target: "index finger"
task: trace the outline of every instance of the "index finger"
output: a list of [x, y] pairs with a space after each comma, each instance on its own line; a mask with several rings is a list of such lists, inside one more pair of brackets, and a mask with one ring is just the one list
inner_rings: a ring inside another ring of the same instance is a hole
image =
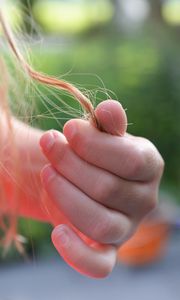
[[88, 121], [76, 119], [73, 119], [66, 123], [64, 130], [64, 134], [74, 152], [87, 162], [110, 172], [124, 179], [135, 181], [146, 181], [151, 180], [155, 175], [159, 176], [159, 166], [162, 160], [158, 152], [152, 143], [145, 139], [141, 138], [132, 137], [127, 134], [123, 137], [113, 136], [98, 130], [92, 125]]
[[76, 270], [81, 273], [90, 277], [97, 278], [103, 278], [109, 275], [114, 267], [116, 262], [117, 250], [115, 246], [107, 245], [103, 245], [98, 247], [88, 245], [73, 229], [63, 223], [62, 225], [56, 226], [52, 233], [52, 240], [55, 247], [59, 253], [68, 264]]

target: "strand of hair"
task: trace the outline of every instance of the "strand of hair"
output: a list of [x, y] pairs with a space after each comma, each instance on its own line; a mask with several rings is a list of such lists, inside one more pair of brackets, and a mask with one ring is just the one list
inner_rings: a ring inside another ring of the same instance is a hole
[[48, 76], [34, 70], [33, 69], [27, 62], [19, 50], [17, 46], [11, 29], [2, 10], [0, 8], [0, 22], [2, 26], [3, 31], [9, 45], [14, 54], [24, 70], [30, 77], [36, 81], [46, 85], [52, 86], [58, 89], [68, 91], [80, 104], [83, 108], [90, 116], [95, 126], [96, 127], [101, 130], [101, 127], [95, 115], [94, 108], [90, 100], [77, 88], [73, 85], [65, 81], [57, 79], [58, 78]]

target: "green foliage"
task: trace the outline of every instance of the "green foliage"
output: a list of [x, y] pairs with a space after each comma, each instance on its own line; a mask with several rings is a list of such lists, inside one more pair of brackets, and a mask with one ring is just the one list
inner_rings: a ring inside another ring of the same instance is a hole
[[33, 7], [33, 13], [35, 18], [42, 27], [45, 32], [68, 34], [80, 33], [88, 30], [95, 26], [98, 26], [105, 23], [111, 19], [113, 14], [113, 8], [109, 0], [97, 0], [99, 1], [91, 0], [56, 1], [42, 0], [38, 0]]
[[[180, 128], [179, 124], [180, 106], [180, 87], [179, 83], [180, 75], [180, 65], [179, 46], [174, 39], [162, 34], [160, 40], [155, 35], [148, 32], [144, 35], [134, 38], [113, 37], [109, 35], [99, 37], [98, 35], [87, 39], [72, 41], [67, 40], [62, 46], [54, 46], [47, 41], [47, 46], [42, 50], [38, 47], [33, 47], [32, 56], [35, 68], [48, 74], [59, 76], [80, 86], [84, 89], [89, 90], [89, 94], [93, 100], [97, 103], [102, 100], [109, 98], [118, 99], [127, 110], [128, 120], [133, 125], [129, 125], [128, 130], [130, 133], [148, 138], [156, 145], [165, 160], [166, 165], [163, 183], [168, 191], [172, 185], [173, 191], [178, 197], [180, 177]], [[58, 98], [68, 101], [69, 105], [79, 110], [79, 107], [74, 100], [63, 93], [53, 90], [44, 88], [38, 84], [38, 89], [44, 96], [38, 94], [28, 89], [29, 96], [32, 96], [38, 107], [38, 115], [46, 113], [48, 107], [59, 118], [63, 118], [61, 126], [55, 118], [50, 118], [43, 117], [35, 119], [34, 124], [45, 129], [56, 128], [61, 130], [66, 118], [70, 116], [54, 108], [52, 104], [48, 104], [44, 105], [42, 98], [46, 97], [62, 108]], [[27, 220], [23, 220], [20, 227], [23, 234], [31, 239], [27, 247], [28, 252], [32, 253], [32, 246], [42, 253], [49, 253], [50, 237], [51, 227], [35, 222], [30, 222], [30, 227]], [[111, 91], [105, 90], [104, 86]], [[28, 225], [30, 229], [26, 230]]]
[[[67, 73], [73, 67], [72, 72], [64, 78], [91, 90], [94, 95], [96, 102], [108, 98], [105, 92], [99, 91], [96, 95], [93, 91], [103, 89], [103, 83], [95, 76], [97, 75], [103, 80], [106, 87], [114, 92], [116, 96], [127, 110], [129, 122], [134, 124], [129, 126], [128, 131], [134, 134], [143, 136], [151, 140], [158, 148], [164, 158], [166, 163], [165, 178], [170, 184], [177, 185], [180, 181], [180, 159], [179, 155], [180, 151], [180, 130], [179, 126], [180, 100], [180, 90], [179, 86], [180, 70], [180, 59], [178, 53], [179, 50], [177, 46], [173, 47], [164, 41], [165, 44], [156, 43], [152, 36], [148, 38], [144, 36], [136, 40], [132, 39], [115, 40], [110, 37], [102, 38], [94, 38], [84, 41], [79, 41], [64, 48], [64, 51], [56, 48], [48, 51], [39, 53], [37, 49], [34, 51], [34, 55], [39, 63], [38, 68], [50, 74], [59, 75]], [[46, 119], [45, 124], [45, 128], [54, 127], [59, 128], [57, 123], [51, 120], [50, 124]], [[69, 100], [70, 105], [74, 105], [73, 100]], [[58, 102], [51, 95], [51, 100]], [[112, 92], [109, 97], [115, 98]], [[66, 100], [66, 94], [62, 98]], [[42, 103], [40, 106], [42, 111]]]
[[37, 255], [44, 256], [51, 254], [53, 250], [52, 249], [51, 236], [52, 226], [48, 224], [39, 222], [33, 220], [25, 219], [23, 219], [23, 218], [19, 220], [19, 230], [23, 236], [27, 239], [27, 243], [25, 244], [25, 248], [27, 256], [30, 258], [36, 259]]
[[14, 245], [11, 247], [5, 255], [4, 254], [3, 248], [0, 248], [0, 263], [5, 263], [10, 262], [16, 260], [26, 261], [27, 262], [32, 259], [35, 260], [39, 256], [43, 257], [44, 256], [50, 255], [53, 253], [53, 249], [51, 241], [51, 234], [52, 228], [49, 224], [43, 223], [28, 219], [24, 219], [22, 218], [20, 219], [19, 220], [19, 224], [18, 229], [22, 236], [25, 237], [26, 241], [23, 245], [25, 252], [24, 250], [24, 255], [18, 252]]

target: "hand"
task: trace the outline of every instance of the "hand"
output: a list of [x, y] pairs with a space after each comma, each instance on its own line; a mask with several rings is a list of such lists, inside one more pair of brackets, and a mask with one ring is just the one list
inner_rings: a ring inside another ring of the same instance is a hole
[[63, 134], [53, 130], [45, 133], [41, 139], [40, 144], [50, 164], [43, 169], [41, 175], [43, 185], [50, 198], [61, 212], [65, 215], [69, 222], [55, 227], [52, 234], [52, 240], [60, 255], [74, 268], [84, 274], [94, 277], [105, 277], [111, 272], [116, 262], [116, 256], [118, 247], [131, 236], [145, 215], [156, 206], [160, 179], [163, 171], [163, 160], [153, 144], [144, 138], [135, 137], [125, 133], [127, 121], [125, 113], [120, 104], [115, 101], [104, 101], [96, 109], [96, 115], [103, 128], [107, 133], [98, 131], [89, 121], [74, 119], [66, 123]]

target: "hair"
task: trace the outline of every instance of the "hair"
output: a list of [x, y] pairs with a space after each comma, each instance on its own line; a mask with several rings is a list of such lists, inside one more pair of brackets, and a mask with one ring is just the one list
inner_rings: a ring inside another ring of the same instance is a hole
[[[9, 180], [13, 175], [15, 169], [17, 176], [17, 182], [20, 175], [18, 166], [19, 166], [18, 162], [19, 160], [14, 138], [12, 122], [12, 116], [10, 108], [8, 101], [8, 76], [4, 62], [0, 59], [0, 67], [2, 71], [2, 75], [0, 89], [0, 100], [1, 122], [0, 126], [1, 134], [1, 138], [4, 142], [4, 144], [1, 148], [0, 153], [0, 183], [1, 187], [0, 204], [0, 246], [3, 246], [4, 250], [4, 255], [8, 250], [13, 242], [14, 243], [19, 252], [23, 253], [23, 248], [21, 242], [23, 240], [17, 233], [17, 217], [18, 209], [17, 205], [18, 201], [16, 201], [18, 197], [18, 189], [16, 189], [16, 185], [10, 187]], [[9, 201], [8, 203], [7, 198], [11, 198], [13, 196], [14, 200], [11, 206], [9, 206]], [[11, 164], [12, 174], [8, 174], [8, 168], [5, 166]], [[4, 136], [4, 128], [6, 133], [6, 136]]]
[[27, 62], [22, 55], [17, 46], [11, 30], [9, 25], [2, 11], [0, 11], [0, 20], [4, 33], [9, 45], [11, 48], [14, 54], [24, 70], [32, 79], [45, 85], [48, 85], [56, 88], [62, 90], [64, 90], [70, 93], [80, 104], [85, 111], [85, 112], [89, 114], [93, 121], [95, 126], [99, 128], [100, 128], [100, 125], [97, 120], [94, 112], [94, 108], [90, 100], [76, 87], [68, 82], [52, 77], [43, 74], [32, 69], [32, 68]]
[[[6, 126], [7, 132], [5, 146], [0, 151], [0, 185], [2, 186], [0, 198], [0, 246], [3, 246], [5, 254], [13, 243], [14, 243], [19, 252], [23, 253], [23, 245], [22, 247], [23, 238], [17, 234], [18, 198], [18, 192], [17, 183], [10, 187], [7, 177], [10, 178], [16, 182], [21, 182], [19, 166], [20, 160], [14, 139], [12, 120], [13, 116], [11, 110], [8, 99], [9, 89], [8, 85], [10, 78], [5, 64], [3, 59], [0, 59], [1, 78], [0, 79], [0, 99], [1, 121], [0, 127], [1, 133], [1, 138], [3, 135], [3, 130]], [[93, 105], [86, 95], [81, 92], [76, 86], [66, 81], [53, 77], [48, 76], [34, 70], [25, 59], [18, 47], [10, 26], [2, 10], [0, 8], [0, 23], [2, 27], [5, 38], [18, 63], [26, 75], [31, 79], [42, 84], [43, 85], [50, 86], [58, 90], [63, 90], [69, 93], [75, 100], [79, 102], [81, 106], [87, 115], [87, 117], [91, 119], [93, 123], [98, 129], [102, 130], [101, 126], [96, 118]], [[6, 164], [10, 163], [11, 165], [12, 174], [7, 174]], [[10, 208], [7, 199], [8, 197], [14, 198]], [[12, 178], [15, 173], [16, 178]]]

